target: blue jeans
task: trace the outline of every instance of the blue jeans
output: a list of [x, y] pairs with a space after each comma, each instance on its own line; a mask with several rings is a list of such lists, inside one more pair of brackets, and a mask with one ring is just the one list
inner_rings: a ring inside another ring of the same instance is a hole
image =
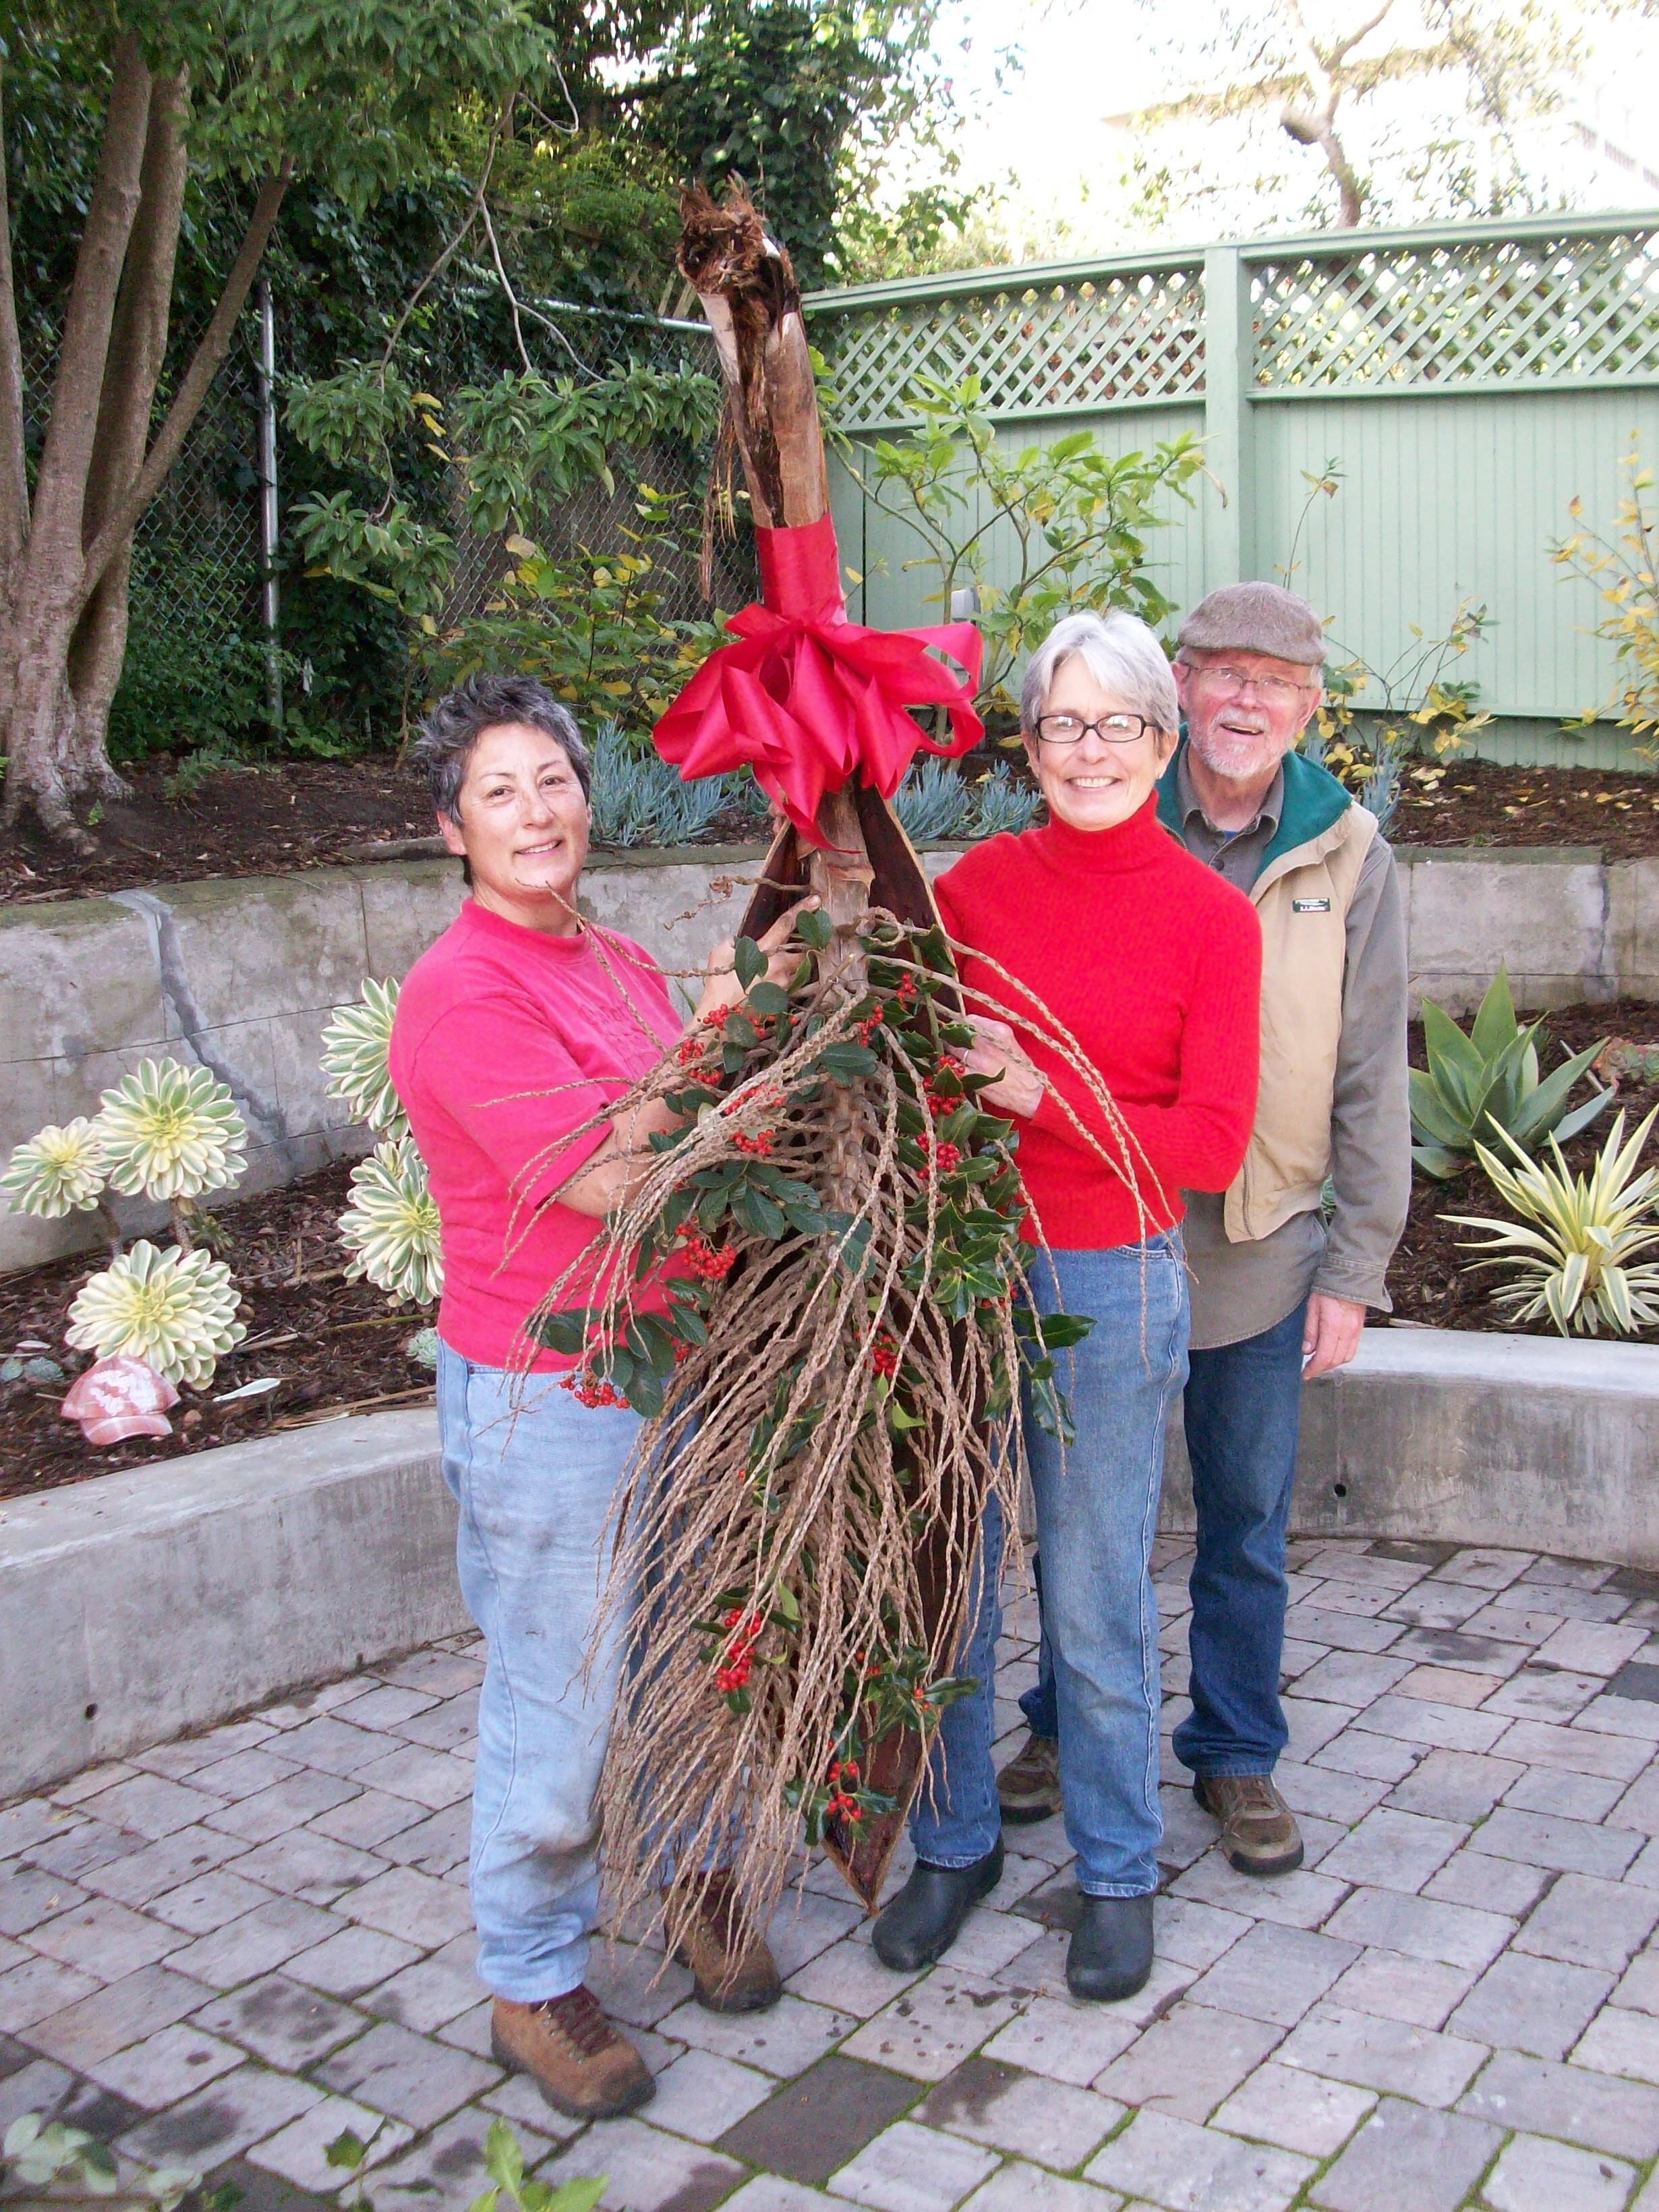
[[[1302, 1342], [1305, 1304], [1270, 1330], [1229, 1346], [1191, 1352], [1183, 1418], [1197, 1518], [1197, 1551], [1190, 1577], [1191, 1713], [1174, 1732], [1174, 1749], [1183, 1763], [1200, 1776], [1271, 1774], [1288, 1738], [1279, 1691], [1285, 1606], [1285, 1539], [1294, 1478], [1301, 1397]], [[1045, 1615], [1038, 1683], [1019, 1702], [1033, 1732], [1051, 1738], [1060, 1734]]]
[[600, 1887], [593, 1801], [617, 1683], [622, 1631], [606, 1637], [584, 1682], [590, 1630], [610, 1566], [607, 1528], [617, 1490], [641, 1424], [632, 1411], [580, 1406], [552, 1375], [516, 1375], [471, 1364], [441, 1342], [437, 1389], [444, 1479], [459, 1504], [458, 1566], [462, 1595], [487, 1644], [472, 1814], [471, 1880], [481, 1979], [497, 1996], [527, 2004], [564, 1994], [583, 1982]]
[[[1148, 1894], [1158, 1883], [1159, 1655], [1150, 1570], [1168, 1414], [1185, 1376], [1188, 1319], [1187, 1279], [1178, 1231], [1129, 1247], [1054, 1253], [1037, 1264], [1032, 1291], [1040, 1312], [1064, 1310], [1093, 1317], [1091, 1334], [1058, 1360], [1059, 1381], [1069, 1401], [1078, 1440], [1064, 1452], [1026, 1413], [1024, 1426], [1044, 1571], [1044, 1616], [1053, 1660], [1065, 1817], [1082, 1891], [1098, 1897]], [[975, 1693], [945, 1710], [932, 1772], [932, 1802], [924, 1797], [911, 1824], [918, 1856], [933, 1864], [963, 1867], [988, 1854], [1000, 1832], [992, 1759], [994, 1646], [1000, 1623], [996, 1592], [982, 1572], [960, 1668], [978, 1683]], [[1000, 1538], [1000, 1522], [986, 1528], [988, 1547]]]

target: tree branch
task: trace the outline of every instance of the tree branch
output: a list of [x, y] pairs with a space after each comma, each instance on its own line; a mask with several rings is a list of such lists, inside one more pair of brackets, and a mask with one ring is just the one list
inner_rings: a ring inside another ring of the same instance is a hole
[[118, 41], [100, 160], [78, 251], [33, 503], [33, 534], [64, 538], [78, 550], [88, 472], [106, 374], [110, 337], [125, 258], [139, 203], [152, 84], [135, 35], [128, 31]]
[[380, 364], [382, 375], [418, 301], [447, 266], [477, 220], [484, 204], [485, 196], [499, 144], [509, 120], [517, 95], [516, 88], [505, 100], [491, 132], [479, 181], [461, 224], [422, 277], [399, 313], [386, 342]]
[[210, 322], [190, 363], [164, 422], [132, 485], [112, 507], [87, 550], [82, 588], [83, 604], [167, 475], [226, 355], [292, 175], [292, 158], [285, 155], [276, 175], [262, 186], [237, 258]]
[[24, 441], [24, 388], [9, 233], [9, 212], [6, 173], [3, 111], [0, 108], [0, 599], [9, 593], [11, 571], [27, 538], [28, 501]]
[[115, 500], [129, 488], [143, 459], [151, 410], [166, 352], [186, 168], [183, 130], [187, 94], [182, 73], [156, 78], [153, 83], [140, 195], [112, 325], [94, 443], [89, 468], [83, 537], [94, 536]]

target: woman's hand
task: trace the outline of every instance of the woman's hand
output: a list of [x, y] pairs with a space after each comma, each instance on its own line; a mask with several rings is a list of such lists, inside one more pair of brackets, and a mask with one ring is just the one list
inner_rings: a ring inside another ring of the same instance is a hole
[[[693, 1025], [707, 1014], [740, 1004], [747, 988], [738, 979], [734, 969], [734, 940], [727, 939], [714, 947], [707, 963], [705, 983], [693, 1018]], [[757, 940], [759, 949], [769, 956], [765, 980], [781, 986], [788, 985], [800, 957], [787, 949], [798, 917], [817, 908], [820, 901], [814, 896], [803, 899], [782, 914]]]
[[997, 1079], [979, 1095], [981, 1103], [993, 1109], [1024, 1119], [1035, 1115], [1045, 1092], [1045, 1080], [1006, 1024], [994, 1019], [970, 1015], [966, 1018], [975, 1033], [974, 1044], [960, 1054], [967, 1072], [995, 1076]]

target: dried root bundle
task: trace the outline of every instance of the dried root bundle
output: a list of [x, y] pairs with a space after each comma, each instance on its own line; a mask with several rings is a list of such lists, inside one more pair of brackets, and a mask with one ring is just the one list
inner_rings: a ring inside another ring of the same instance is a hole
[[[1049, 1353], [1087, 1328], [1063, 1316], [1038, 1324], [1019, 1297], [1033, 1254], [1019, 1236], [1025, 1205], [1006, 1123], [977, 1103], [989, 1079], [965, 1073], [957, 1055], [970, 1041], [945, 939], [873, 909], [836, 929], [822, 912], [799, 917], [803, 957], [788, 989], [760, 979], [765, 959], [748, 939], [738, 946], [746, 1000], [669, 1058], [633, 1096], [668, 1098], [688, 1121], [602, 1238], [599, 1303], [573, 1313], [567, 1283], [553, 1285], [532, 1334], [584, 1358], [568, 1387], [596, 1402], [629, 1401], [648, 1417], [619, 1511], [610, 1617], [625, 1616], [626, 1673], [601, 1789], [605, 1857], [618, 1917], [650, 1911], [671, 1872], [665, 1933], [672, 1947], [687, 1929], [711, 1870], [730, 1866], [742, 1905], [763, 1925], [799, 1842], [823, 1843], [872, 1909], [941, 1711], [966, 1687], [951, 1672], [988, 1500], [998, 1498], [1012, 1532], [1024, 1465], [1018, 1413], [1022, 1381], [1053, 1423], [1063, 1419]], [[631, 1287], [662, 1261], [675, 1262], [667, 1311], [635, 1311]]]

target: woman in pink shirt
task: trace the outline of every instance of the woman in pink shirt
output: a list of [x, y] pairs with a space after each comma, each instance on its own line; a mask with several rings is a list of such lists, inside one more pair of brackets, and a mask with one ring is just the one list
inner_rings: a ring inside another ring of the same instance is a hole
[[[497, 2060], [530, 2073], [547, 2102], [576, 2118], [615, 2114], [644, 2103], [654, 2087], [639, 2053], [607, 2021], [583, 1980], [599, 1887], [592, 1803], [618, 1673], [614, 1634], [583, 1672], [609, 1563], [607, 1533], [614, 1496], [641, 1423], [627, 1407], [583, 1405], [562, 1382], [574, 1360], [532, 1345], [524, 1328], [531, 1311], [596, 1237], [602, 1216], [650, 1162], [648, 1135], [674, 1124], [660, 1105], [606, 1120], [605, 1113], [684, 1032], [660, 970], [640, 945], [583, 921], [576, 892], [589, 842], [589, 756], [569, 713], [533, 680], [472, 678], [431, 711], [416, 744], [446, 844], [465, 860], [470, 895], [455, 922], [415, 964], [403, 986], [391, 1041], [391, 1073], [428, 1170], [441, 1222], [446, 1283], [439, 1317], [438, 1404], [445, 1478], [459, 1506], [458, 1559], [462, 1592], [488, 1645], [479, 1716], [471, 1875], [482, 1978], [495, 1996], [492, 2035]], [[781, 1993], [771, 1954], [717, 1899], [689, 1950], [699, 1999], [720, 2011], [758, 2009]], [[713, 956], [698, 1014], [739, 997], [727, 945]], [[565, 1303], [587, 1304], [578, 1273]], [[764, 942], [787, 937], [793, 914]]]

